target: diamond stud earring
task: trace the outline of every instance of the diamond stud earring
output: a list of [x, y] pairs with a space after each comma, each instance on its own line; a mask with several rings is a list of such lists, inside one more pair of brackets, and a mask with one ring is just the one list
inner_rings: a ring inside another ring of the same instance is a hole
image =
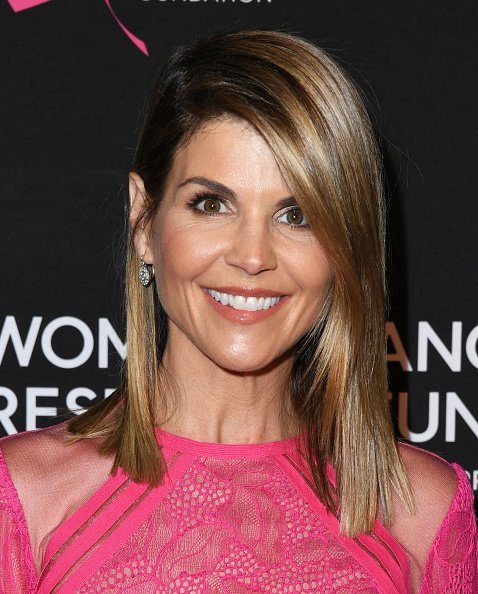
[[140, 265], [138, 277], [141, 284], [145, 287], [149, 286], [151, 282], [154, 277], [154, 269], [152, 265], [146, 264], [141, 258], [141, 263]]

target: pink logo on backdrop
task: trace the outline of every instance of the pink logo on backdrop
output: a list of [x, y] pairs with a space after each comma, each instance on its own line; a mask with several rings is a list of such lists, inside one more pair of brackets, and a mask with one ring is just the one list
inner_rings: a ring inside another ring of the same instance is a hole
[[15, 12], [19, 12], [19, 11], [34, 7], [49, 1], [50, 0], [7, 0]]
[[[115, 13], [110, 3], [110, 0], [104, 0], [107, 6], [116, 21], [125, 34], [135, 46], [147, 56], [149, 56], [149, 52], [145, 43], [131, 32], [126, 27], [120, 20]], [[14, 12], [18, 12], [27, 9], [35, 7], [50, 1], [51, 0], [7, 0]]]

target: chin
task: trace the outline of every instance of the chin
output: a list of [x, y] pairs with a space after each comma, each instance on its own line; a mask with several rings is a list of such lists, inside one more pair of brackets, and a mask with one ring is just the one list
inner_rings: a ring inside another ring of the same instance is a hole
[[270, 370], [283, 362], [286, 357], [284, 354], [278, 354], [266, 356], [263, 354], [246, 353], [242, 352], [238, 353], [226, 353], [222, 352], [219, 356], [212, 356], [210, 357], [213, 362], [224, 370], [234, 373], [249, 374], [258, 373], [262, 371]]

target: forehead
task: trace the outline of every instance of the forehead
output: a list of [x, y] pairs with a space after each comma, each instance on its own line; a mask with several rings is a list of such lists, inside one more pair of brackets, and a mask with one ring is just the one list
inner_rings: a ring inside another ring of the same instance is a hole
[[170, 182], [176, 185], [191, 177], [198, 176], [206, 177], [225, 184], [239, 194], [243, 191], [252, 192], [276, 192], [284, 195], [290, 193], [278, 167], [274, 156], [266, 141], [253, 127], [243, 120], [225, 117], [207, 123], [200, 127], [185, 147], [181, 148], [176, 155], [170, 175]]

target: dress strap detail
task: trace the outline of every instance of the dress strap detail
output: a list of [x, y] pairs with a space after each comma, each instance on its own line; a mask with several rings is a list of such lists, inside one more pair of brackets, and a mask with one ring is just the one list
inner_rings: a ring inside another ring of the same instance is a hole
[[[32, 592], [36, 585], [38, 578], [35, 566], [26, 520], [24, 510], [20, 502], [19, 497], [8, 468], [3, 453], [1, 446], [0, 448], [0, 510], [1, 508], [2, 491], [5, 499], [7, 501], [15, 522], [22, 548], [26, 575], [25, 580]], [[6, 436], [5, 440], [11, 438]]]
[[[300, 454], [296, 452], [295, 454], [285, 454], [275, 458], [276, 462], [300, 492], [309, 505], [320, 514], [321, 519], [340, 544], [349, 551], [373, 578], [381, 589], [390, 594], [406, 594], [410, 591], [409, 586], [409, 571], [408, 560], [404, 551], [379, 522], [375, 524], [374, 532], [370, 535], [362, 535], [353, 539], [340, 534], [338, 518], [327, 510], [314, 492], [312, 478]], [[334, 477], [332, 469], [329, 469], [331, 473], [331, 481]]]
[[173, 452], [164, 452], [168, 468], [168, 477], [159, 487], [136, 483], [130, 479], [121, 471], [109, 479], [97, 493], [73, 515], [59, 527], [52, 537], [48, 545], [39, 584], [38, 594], [69, 594], [78, 590], [87, 578], [111, 555], [111, 551], [117, 549], [142, 522], [146, 520], [151, 512], [166, 495], [176, 479], [191, 465], [193, 457], [185, 455], [178, 455]]

